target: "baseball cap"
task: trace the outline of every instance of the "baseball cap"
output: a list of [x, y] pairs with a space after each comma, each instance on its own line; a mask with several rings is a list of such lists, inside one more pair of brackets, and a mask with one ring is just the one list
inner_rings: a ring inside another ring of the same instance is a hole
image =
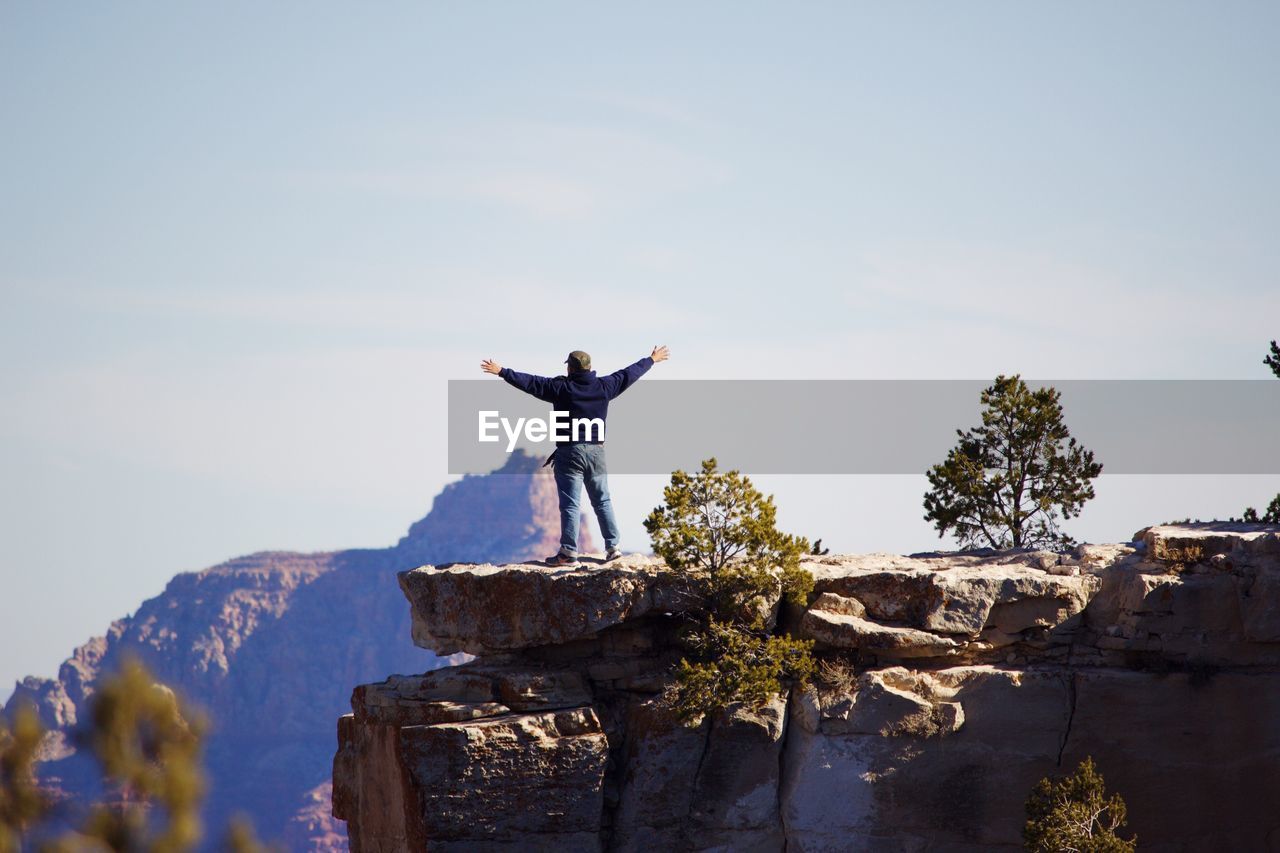
[[589, 370], [591, 367], [591, 359], [588, 353], [579, 350], [575, 350], [569, 354], [565, 361], [573, 370]]

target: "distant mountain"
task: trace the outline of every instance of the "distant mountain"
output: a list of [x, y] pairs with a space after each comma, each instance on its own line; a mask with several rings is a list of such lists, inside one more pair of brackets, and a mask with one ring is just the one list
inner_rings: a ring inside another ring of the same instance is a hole
[[[329, 780], [335, 743], [334, 719], [348, 711], [352, 687], [394, 673], [420, 673], [449, 663], [411, 644], [408, 606], [398, 586], [395, 572], [421, 565], [454, 562], [518, 562], [546, 557], [558, 548], [558, 510], [554, 481], [539, 459], [517, 451], [501, 470], [452, 482], [436, 498], [428, 516], [415, 523], [395, 547], [318, 553], [260, 552], [173, 578], [162, 593], [76, 650], [53, 679], [28, 677], [18, 684], [5, 709], [8, 713], [20, 702], [33, 700], [51, 734], [46, 743], [39, 775], [46, 787], [73, 799], [93, 797], [96, 770], [90, 758], [76, 753], [68, 734], [85, 717], [95, 681], [130, 651], [148, 665], [154, 674], [208, 713], [212, 727], [205, 750], [210, 789], [206, 817], [212, 842], [230, 815], [240, 811], [253, 819], [262, 838], [282, 840], [290, 850], [345, 850], [346, 828], [329, 816]], [[593, 550], [584, 522], [582, 550]]]

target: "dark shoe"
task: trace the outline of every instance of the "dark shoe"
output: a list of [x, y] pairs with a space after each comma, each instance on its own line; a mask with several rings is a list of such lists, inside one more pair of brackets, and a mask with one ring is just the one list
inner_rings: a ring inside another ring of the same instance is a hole
[[604, 562], [610, 562], [623, 556], [623, 553], [619, 548], [609, 548], [604, 557]]
[[561, 552], [556, 552], [558, 553], [550, 557], [545, 561], [548, 566], [573, 566], [578, 564], [577, 556], [568, 555]]

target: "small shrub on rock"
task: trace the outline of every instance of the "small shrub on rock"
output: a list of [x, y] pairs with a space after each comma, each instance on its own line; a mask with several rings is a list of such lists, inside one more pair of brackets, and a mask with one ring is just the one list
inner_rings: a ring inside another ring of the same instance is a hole
[[[1253, 523], [1280, 524], [1280, 494], [1277, 494], [1261, 514], [1253, 507], [1246, 508], [1243, 513], [1243, 521]], [[1264, 364], [1270, 368], [1276, 376], [1280, 379], [1280, 347], [1274, 339], [1270, 344], [1270, 354], [1264, 358]]]
[[682, 719], [689, 720], [739, 701], [758, 709], [779, 691], [783, 676], [804, 682], [813, 674], [814, 660], [811, 654], [811, 642], [795, 640], [784, 636], [760, 636], [729, 623], [718, 622], [712, 618], [702, 630], [690, 633], [689, 644], [694, 660], [682, 659], [676, 671], [676, 679], [669, 697]]
[[1082, 853], [1131, 853], [1136, 850], [1136, 836], [1124, 840], [1116, 832], [1127, 823], [1127, 812], [1123, 799], [1117, 794], [1107, 796], [1103, 778], [1097, 771], [1091, 757], [1086, 757], [1074, 775], [1055, 781], [1044, 778], [1034, 788], [1026, 804], [1027, 821], [1023, 833], [1025, 849], [1034, 853], [1062, 853], [1067, 850]]
[[1255, 508], [1249, 507], [1244, 510], [1242, 520], [1251, 523], [1280, 524], [1280, 494], [1277, 494], [1272, 500], [1266, 508], [1263, 513], [1259, 514]]
[[858, 674], [856, 668], [848, 662], [837, 658], [822, 659], [818, 664], [816, 675], [818, 683], [830, 693], [836, 695], [846, 695], [852, 692], [857, 682]]
[[676, 471], [664, 491], [664, 504], [654, 509], [645, 522], [654, 549], [688, 593], [706, 604], [692, 614], [693, 624], [686, 633], [687, 656], [680, 662], [670, 697], [679, 716], [689, 721], [738, 701], [758, 707], [781, 690], [784, 677], [804, 682], [813, 674], [812, 642], [772, 635], [779, 600], [805, 606], [813, 587], [812, 575], [800, 567], [800, 559], [811, 547], [806, 539], [777, 531], [773, 497], [765, 497], [738, 471], [719, 472], [715, 458], [704, 461], [698, 474]]

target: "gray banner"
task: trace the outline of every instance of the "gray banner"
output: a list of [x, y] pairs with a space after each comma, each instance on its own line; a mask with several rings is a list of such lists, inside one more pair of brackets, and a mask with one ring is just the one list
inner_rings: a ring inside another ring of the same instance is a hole
[[[723, 468], [736, 468], [750, 474], [921, 474], [943, 459], [956, 440], [956, 430], [980, 425], [980, 392], [991, 383], [983, 380], [658, 380], [645, 378], [610, 403], [606, 440], [609, 471], [616, 474], [667, 474], [676, 469], [692, 470], [706, 457], [716, 456]], [[1280, 380], [1025, 380], [1032, 389], [1047, 385], [1059, 389], [1068, 429], [1111, 474], [1280, 474]], [[543, 456], [555, 447], [550, 440], [532, 441], [523, 429], [513, 446], [509, 434], [519, 418], [551, 420], [551, 407], [496, 378], [448, 382], [448, 462], [450, 474], [483, 473], [502, 467], [512, 446]], [[489, 412], [490, 433], [497, 441], [479, 441], [481, 412]]]

